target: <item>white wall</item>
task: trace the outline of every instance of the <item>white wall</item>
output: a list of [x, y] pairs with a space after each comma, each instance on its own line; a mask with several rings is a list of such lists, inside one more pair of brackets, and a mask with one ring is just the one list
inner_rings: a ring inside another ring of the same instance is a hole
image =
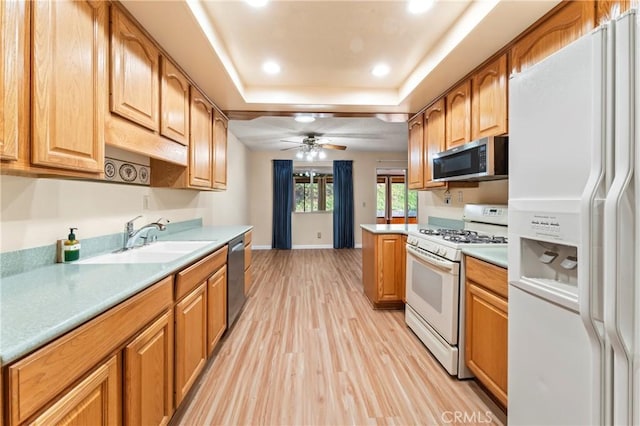
[[[54, 179], [43, 179], [7, 176], [0, 176], [0, 251], [4, 252], [51, 244], [67, 235], [69, 226], [79, 228], [77, 235], [79, 239], [115, 233], [123, 230], [125, 222], [140, 214], [145, 215], [135, 223], [139, 226], [162, 217], [167, 218], [174, 222], [202, 217], [205, 225], [226, 225], [249, 224], [248, 179], [248, 152], [232, 133], [228, 133], [228, 184], [226, 192], [204, 192], [189, 190], [163, 189], [111, 183]], [[146, 209], [144, 203], [144, 197], [148, 197]]]
[[[374, 224], [376, 219], [376, 167], [406, 167], [407, 152], [360, 152], [359, 151], [329, 151], [326, 159], [320, 163], [330, 165], [333, 160], [353, 160], [354, 190], [354, 205], [355, 243], [361, 244], [360, 224]], [[251, 208], [250, 223], [254, 225], [253, 244], [257, 246], [271, 246], [272, 230], [272, 159], [295, 159], [295, 150], [290, 151], [250, 151], [249, 155]], [[332, 224], [332, 213], [294, 213], [292, 220], [292, 245], [299, 246], [333, 245]], [[317, 232], [321, 232], [321, 239], [317, 238]], [[379, 160], [393, 160], [380, 163]]]
[[433, 216], [461, 220], [463, 215], [463, 209], [465, 204], [483, 203], [484, 204], [507, 204], [508, 200], [508, 180], [501, 180], [497, 181], [480, 182], [478, 188], [454, 188], [450, 190], [451, 200], [451, 204], [445, 204], [445, 190], [420, 191], [418, 195], [418, 222], [421, 224], [427, 224], [429, 216]]

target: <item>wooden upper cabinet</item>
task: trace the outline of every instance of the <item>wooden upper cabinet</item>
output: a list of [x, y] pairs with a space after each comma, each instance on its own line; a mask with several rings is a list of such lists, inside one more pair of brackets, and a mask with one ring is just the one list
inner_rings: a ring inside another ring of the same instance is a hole
[[2, 41], [0, 47], [0, 160], [18, 160], [20, 141], [26, 142], [28, 136], [28, 88], [29, 56], [28, 52], [29, 34], [29, 17], [28, 12], [29, 2], [14, 0], [3, 0], [0, 4], [0, 37]]
[[60, 399], [31, 422], [30, 425], [90, 425], [101, 426], [120, 424], [120, 372], [118, 358], [114, 356], [94, 370], [90, 375], [65, 393]]
[[408, 167], [408, 189], [423, 189], [424, 185], [423, 174], [424, 176], [424, 124], [423, 126], [424, 115], [420, 114], [410, 121], [408, 125], [409, 126]]
[[195, 187], [212, 188], [212, 162], [213, 158], [212, 151], [213, 115], [213, 107], [203, 95], [196, 89], [192, 86], [191, 93], [190, 112], [191, 116], [189, 161], [189, 169], [190, 185]]
[[189, 83], [187, 79], [170, 60], [163, 56], [161, 64], [161, 90], [160, 94], [161, 127], [160, 131], [162, 135], [175, 141], [183, 145], [189, 145]]
[[446, 94], [446, 149], [471, 141], [471, 80], [466, 80]]
[[596, 0], [596, 25], [604, 23], [611, 19], [616, 17], [630, 9], [630, 0]]
[[132, 21], [117, 7], [113, 6], [111, 16], [111, 111], [119, 115], [154, 131], [159, 131], [159, 51], [136, 24]]
[[32, 151], [32, 164], [102, 174], [104, 161], [104, 110], [107, 79], [106, 69], [108, 14], [108, 2], [70, 1], [30, 2], [33, 11], [32, 18]]
[[595, 7], [593, 1], [570, 1], [546, 19], [515, 43], [511, 51], [511, 73], [517, 73], [535, 64], [593, 29], [595, 25]]
[[227, 183], [227, 140], [228, 120], [223, 115], [216, 111], [214, 115], [214, 129], [213, 172], [213, 188], [216, 189], [222, 190], [226, 189]]
[[446, 182], [432, 182], [432, 161], [434, 155], [445, 150], [445, 99], [441, 98], [425, 110], [424, 114], [425, 118], [425, 130], [424, 171], [424, 180], [426, 188], [436, 188], [446, 186]]
[[505, 53], [497, 59], [484, 67], [473, 75], [472, 80], [472, 140], [487, 136], [492, 136], [504, 134], [508, 132], [507, 109], [507, 102], [508, 98], [507, 87], [508, 82], [507, 75], [507, 55]]

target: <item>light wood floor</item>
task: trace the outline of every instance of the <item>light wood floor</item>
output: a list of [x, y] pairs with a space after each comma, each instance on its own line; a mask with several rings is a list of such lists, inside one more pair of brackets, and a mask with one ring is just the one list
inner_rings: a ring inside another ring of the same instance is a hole
[[473, 381], [459, 381], [450, 377], [404, 323], [404, 311], [374, 311], [363, 294], [361, 279], [361, 250], [333, 250], [253, 251], [254, 285], [241, 317], [226, 337], [188, 406], [176, 424], [189, 425], [374, 425], [505, 424], [504, 416]]

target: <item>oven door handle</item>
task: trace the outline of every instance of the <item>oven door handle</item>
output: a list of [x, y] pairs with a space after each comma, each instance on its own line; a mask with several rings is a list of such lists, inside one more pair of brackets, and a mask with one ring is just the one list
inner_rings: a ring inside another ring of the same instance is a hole
[[448, 271], [452, 271], [455, 267], [455, 263], [444, 260], [442, 260], [439, 258], [426, 252], [424, 252], [412, 246], [408, 245], [406, 246], [407, 251], [418, 259], [444, 270]]

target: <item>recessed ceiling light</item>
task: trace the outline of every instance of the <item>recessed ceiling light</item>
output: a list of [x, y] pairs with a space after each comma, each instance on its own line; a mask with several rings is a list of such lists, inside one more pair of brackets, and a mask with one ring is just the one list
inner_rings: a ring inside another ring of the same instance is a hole
[[387, 75], [390, 71], [390, 67], [384, 63], [380, 63], [380, 64], [375, 65], [371, 72], [374, 76], [378, 77], [382, 77]]
[[315, 121], [315, 119], [313, 116], [309, 115], [299, 115], [294, 118], [296, 122], [305, 123], [310, 123]]
[[409, 0], [408, 2], [407, 9], [410, 13], [415, 14], [420, 14], [425, 12], [431, 8], [436, 0]]
[[256, 8], [263, 7], [268, 3], [268, 0], [245, 0], [245, 2], [251, 6]]
[[279, 73], [281, 69], [279, 65], [279, 64], [274, 61], [267, 61], [263, 63], [262, 67], [263, 71], [269, 74], [277, 74]]

